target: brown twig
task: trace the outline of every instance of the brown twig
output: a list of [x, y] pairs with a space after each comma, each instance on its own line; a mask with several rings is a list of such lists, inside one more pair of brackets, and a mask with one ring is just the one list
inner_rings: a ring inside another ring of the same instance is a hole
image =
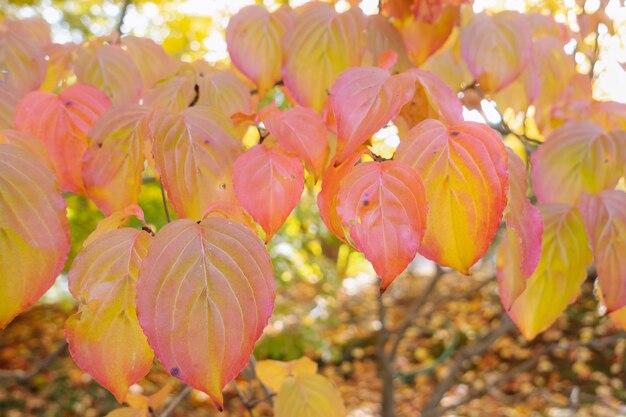
[[159, 416], [160, 417], [168, 417], [179, 404], [182, 401], [191, 393], [192, 389], [190, 386], [185, 386], [184, 388], [174, 399], [168, 406]]
[[403, 339], [406, 332], [410, 327], [413, 322], [419, 315], [429, 300], [432, 295], [432, 293], [439, 282], [444, 275], [443, 269], [438, 266], [435, 274], [421, 294], [420, 298], [415, 303], [411, 311], [407, 313], [404, 322], [393, 332], [394, 336], [394, 340], [389, 355], [391, 360], [395, 359], [400, 344]]
[[423, 413], [433, 412], [438, 406], [441, 400], [448, 391], [455, 383], [458, 373], [463, 369], [465, 361], [476, 355], [480, 355], [486, 351], [502, 336], [511, 330], [514, 326], [512, 320], [505, 314], [503, 313], [500, 325], [489, 332], [479, 340], [461, 349], [455, 360], [450, 367], [447, 376], [439, 382], [429, 402], [425, 405]]
[[60, 356], [67, 351], [67, 347], [68, 345], [66, 340], [61, 340], [55, 350], [50, 353], [49, 355], [39, 362], [29, 370], [26, 371], [22, 370], [11, 370], [13, 371], [0, 370], [0, 379], [15, 379], [19, 381], [27, 381], [46, 369]]
[[129, 6], [132, 1], [133, 0], [124, 0], [124, 1], [121, 8], [119, 18], [116, 27], [116, 31], [119, 35], [121, 38], [122, 33], [121, 29]]
[[160, 181], [161, 194], [164, 211], [166, 217], [167, 223], [171, 223], [171, 218], [167, 204], [167, 200], [164, 188], [163, 183], [164, 182]]
[[614, 345], [620, 340], [626, 338], [626, 332], [623, 331], [616, 334], [604, 338], [591, 340], [587, 342], [576, 342], [564, 344], [560, 343], [551, 344], [543, 347], [530, 358], [518, 365], [496, 380], [486, 384], [483, 388], [471, 391], [461, 400], [449, 406], [438, 408], [438, 404], [442, 397], [438, 399], [437, 404], [428, 408], [428, 404], [422, 413], [422, 417], [434, 417], [439, 416], [449, 411], [487, 394], [495, 387], [505, 384], [521, 373], [531, 370], [537, 365], [542, 355], [561, 350], [571, 350], [583, 347], [600, 348]]

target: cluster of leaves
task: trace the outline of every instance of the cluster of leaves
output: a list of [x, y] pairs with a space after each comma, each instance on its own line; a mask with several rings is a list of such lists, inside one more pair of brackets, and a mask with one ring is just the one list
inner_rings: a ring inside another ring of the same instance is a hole
[[[592, 100], [590, 78], [576, 72], [574, 61], [562, 48], [575, 35], [546, 15], [503, 12], [462, 17], [471, 11], [455, 1], [440, 3], [383, 1], [384, 14], [365, 16], [356, 6], [340, 14], [328, 3], [312, 2], [294, 10], [286, 5], [271, 13], [261, 6], [247, 6], [231, 19], [225, 35], [235, 70], [218, 69], [202, 61], [184, 63], [174, 59], [152, 40], [115, 34], [80, 44], [52, 44], [48, 27], [41, 20], [3, 21], [0, 27], [0, 207], [0, 328], [36, 301], [52, 284], [66, 263], [70, 239], [63, 192], [87, 196], [105, 215], [69, 269], [69, 289], [79, 302], [79, 312], [67, 321], [66, 334], [74, 361], [123, 402], [129, 386], [148, 374], [155, 356], [172, 375], [208, 394], [221, 409], [223, 388], [243, 370], [273, 311], [275, 291], [274, 273], [266, 246], [299, 202], [306, 183], [319, 189], [317, 201], [322, 220], [338, 239], [364, 254], [380, 277], [383, 292], [418, 254], [465, 274], [484, 255], [505, 217], [505, 240], [499, 248], [498, 277], [502, 302], [524, 335], [530, 339], [551, 325], [578, 293], [594, 258], [607, 310], [620, 318], [626, 305], [626, 192], [616, 188], [626, 173], [626, 113], [622, 104]], [[474, 109], [486, 97], [525, 116], [532, 105], [541, 138], [513, 132], [504, 122], [495, 127], [463, 120], [463, 105]], [[156, 232], [145, 219], [138, 198], [147, 177], [160, 181], [177, 218]], [[371, 137], [391, 122], [399, 129], [400, 145], [385, 159], [368, 146]], [[526, 145], [518, 154], [504, 146], [500, 133], [512, 134]], [[289, 377], [328, 392], [327, 387], [295, 373]], [[243, 145], [250, 132], [258, 132], [258, 143]], [[142, 228], [124, 227], [132, 216], [140, 220]], [[528, 174], [538, 204], [530, 203]], [[303, 407], [300, 401], [288, 400], [292, 407]]]

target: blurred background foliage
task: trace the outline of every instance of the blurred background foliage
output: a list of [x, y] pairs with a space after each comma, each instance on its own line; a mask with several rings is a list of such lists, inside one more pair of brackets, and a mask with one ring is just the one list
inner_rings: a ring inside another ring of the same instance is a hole
[[[256, 357], [289, 360], [306, 355], [326, 365], [323, 372], [337, 382], [353, 417], [374, 415], [379, 406], [380, 381], [376, 377], [375, 332], [380, 329], [377, 308], [378, 286], [372, 268], [362, 255], [341, 244], [322, 224], [315, 201], [317, 188], [308, 184], [302, 200], [270, 245], [278, 290], [275, 314], [256, 349]], [[229, 63], [223, 34], [229, 17], [251, 0], [100, 1], [96, 0], [0, 0], [0, 16], [23, 18], [41, 16], [51, 25], [54, 42], [79, 42], [111, 34], [119, 27], [122, 11], [126, 9], [121, 33], [149, 37], [162, 44], [169, 54], [190, 62], [200, 58], [224, 67]], [[398, 416], [416, 415], [432, 390], [432, 378], [446, 371], [441, 363], [495, 322], [502, 313], [493, 276], [493, 255], [486, 256], [473, 278], [464, 278], [449, 272], [430, 302], [428, 314], [418, 317], [401, 346], [398, 366], [403, 384], [398, 390]], [[606, 349], [585, 349], [554, 354], [538, 362], [537, 367], [516, 377], [487, 399], [464, 406], [457, 415], [477, 416], [568, 415], [549, 410], [568, 410], [573, 387], [582, 387], [589, 407], [581, 409], [579, 415], [616, 416], [625, 415], [626, 341]], [[119, 406], [110, 394], [95, 383], [66, 356], [47, 371], [35, 377], [28, 385], [0, 381], [0, 415], [9, 417], [30, 416], [99, 416]], [[529, 346], [515, 333], [499, 340], [493, 350], [472, 362], [459, 389], [484, 385], [493, 373], [503, 373], [531, 356], [544, 344], [562, 340], [585, 341], [615, 332], [616, 326], [605, 317], [598, 316], [592, 278], [585, 284], [583, 300]], [[75, 307], [62, 278], [35, 308], [18, 317], [8, 330], [0, 333], [0, 369], [26, 369], [38, 358], [43, 358], [63, 337], [63, 324]], [[620, 70], [626, 36], [626, 8], [622, 8], [612, 20], [597, 23], [605, 28], [585, 37], [575, 57], [581, 73], [592, 64], [586, 51], [598, 48], [604, 60], [599, 61], [595, 95], [626, 102], [624, 88], [610, 87], [613, 71]], [[399, 322], [425, 286], [425, 280], [435, 272], [434, 265], [419, 257], [389, 290], [389, 322]], [[573, 0], [487, 0], [474, 2], [474, 11], [512, 9], [550, 13], [563, 23], [573, 24], [586, 3]], [[72, 236], [71, 261], [103, 216], [91, 201], [71, 194], [67, 197]], [[140, 202], [147, 222], [158, 229], [166, 223], [159, 184], [146, 175]], [[189, 403], [176, 415], [205, 416], [214, 412], [209, 398], [194, 390]], [[152, 393], [173, 379], [157, 366], [134, 391]], [[229, 415], [243, 415], [241, 406], [232, 401], [228, 406]], [[360, 4], [365, 11], [376, 11], [378, 1], [366, 0]], [[347, 8], [348, 3], [340, 0], [336, 8]], [[276, 7], [278, 2], [266, 1], [267, 6]], [[302, 1], [290, 1], [290, 6], [298, 6]], [[227, 390], [227, 399], [237, 395]]]

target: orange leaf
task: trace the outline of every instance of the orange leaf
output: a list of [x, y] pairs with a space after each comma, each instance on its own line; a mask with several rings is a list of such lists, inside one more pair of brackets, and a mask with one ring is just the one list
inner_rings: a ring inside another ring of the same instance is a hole
[[485, 93], [495, 93], [514, 81], [524, 70], [529, 61], [532, 47], [531, 31], [524, 15], [513, 11], [505, 11], [492, 15], [481, 13], [474, 15], [469, 25], [463, 28], [461, 34], [461, 53], [470, 71]]
[[346, 244], [351, 245], [346, 238], [341, 221], [337, 213], [337, 196], [342, 179], [354, 168], [355, 163], [360, 160], [364, 152], [364, 148], [356, 152], [343, 162], [338, 162], [336, 158], [332, 159], [322, 178], [321, 190], [317, 197], [317, 203], [322, 219], [327, 227], [335, 236]]
[[427, 209], [426, 196], [422, 180], [415, 170], [404, 163], [398, 161], [372, 162], [359, 163], [341, 182], [338, 194], [337, 212], [344, 226], [348, 229], [355, 248], [364, 253], [382, 280], [381, 291], [385, 290], [392, 281], [402, 272], [415, 257], [426, 228]]
[[485, 253], [499, 226], [506, 203], [506, 191], [508, 186], [507, 155], [499, 135], [487, 125], [471, 122], [461, 122], [448, 128], [438, 120], [428, 119], [410, 130], [407, 136], [402, 139], [396, 153], [396, 158], [414, 167], [424, 180], [429, 208], [426, 232], [420, 251], [422, 255], [442, 265], [453, 267], [465, 274], [469, 274], [469, 268]]
[[277, 112], [263, 121], [266, 128], [281, 146], [287, 151], [295, 154], [303, 160], [306, 166], [310, 171], [314, 175], [315, 179], [319, 178], [325, 166], [329, 152], [328, 134], [323, 120], [311, 109], [302, 107], [297, 107], [283, 112]]
[[459, 20], [459, 11], [458, 7], [450, 7], [445, 8], [437, 20], [431, 23], [414, 18], [406, 19], [400, 25], [400, 30], [410, 58], [413, 63], [417, 66], [421, 66], [430, 56], [443, 46], [451, 34], [453, 29]]
[[626, 306], [626, 249], [626, 192], [619, 190], [605, 190], [594, 196], [583, 195], [580, 208], [593, 252], [597, 273], [605, 304], [609, 313], [613, 312]]
[[142, 260], [147, 254], [151, 239], [148, 233], [131, 228], [123, 228], [100, 235], [76, 257], [68, 274], [68, 284], [73, 297], [80, 302], [79, 311], [66, 321], [66, 335], [71, 355], [79, 367], [87, 372], [99, 383], [112, 392], [119, 402], [124, 401], [130, 385], [137, 382], [147, 374], [152, 366], [153, 353], [138, 323], [135, 306], [136, 282]]
[[238, 201], [250, 214], [255, 221], [260, 224], [266, 234], [266, 242], [270, 241], [272, 237], [285, 221], [300, 200], [304, 186], [304, 175], [302, 165], [298, 158], [288, 155], [278, 147], [270, 148], [263, 144], [259, 144], [249, 149], [236, 160], [234, 168], [233, 178], [234, 188]]
[[104, 213], [108, 215], [129, 205], [138, 203], [142, 182], [141, 176], [144, 169], [144, 143], [147, 139], [148, 134], [145, 120], [150, 111], [144, 107], [133, 105], [119, 105], [111, 108], [96, 122], [89, 132], [89, 145], [83, 157], [82, 174], [87, 194]]
[[532, 155], [531, 162], [531, 169], [533, 188], [540, 203], [561, 203], [575, 205], [584, 191], [592, 194], [615, 186], [622, 176], [626, 158], [626, 131], [615, 131], [607, 133], [591, 122], [571, 122], [555, 130], [539, 148]]
[[220, 409], [223, 403], [222, 388], [241, 372], [248, 362], [255, 343], [261, 335], [273, 310], [274, 300], [274, 275], [269, 255], [262, 241], [245, 227], [235, 222], [217, 218], [208, 218], [198, 223], [188, 219], [175, 220], [157, 233], [142, 264], [137, 289], [137, 309], [141, 326], [162, 365], [174, 376], [211, 396]]
[[0, 329], [4, 328], [17, 315], [29, 307], [49, 289], [63, 268], [69, 249], [70, 241], [65, 202], [58, 190], [54, 176], [45, 166], [20, 149], [12, 145], [0, 144]]
[[507, 227], [515, 230], [521, 239], [522, 249], [521, 257], [522, 261], [521, 265], [521, 269], [526, 277], [530, 276], [539, 262], [541, 245], [542, 225], [541, 215], [538, 209], [532, 205], [527, 196], [528, 178], [525, 164], [513, 150], [507, 147], [509, 174], [508, 204], [505, 212], [505, 216]]
[[361, 9], [355, 8], [339, 15], [331, 5], [320, 2], [312, 2], [296, 10], [299, 13], [293, 26], [285, 35], [285, 62], [282, 70], [284, 83], [298, 104], [321, 111], [327, 98], [327, 94], [336, 78], [345, 70], [360, 63], [364, 40], [363, 31], [365, 22]]
[[384, 16], [380, 14], [367, 16], [367, 28], [366, 43], [368, 51], [371, 56], [370, 62], [367, 62], [368, 65], [376, 65], [385, 54], [391, 51], [396, 52], [397, 61], [389, 69], [394, 73], [400, 72], [406, 70], [411, 66], [403, 40], [401, 35], [397, 28]]
[[138, 104], [143, 88], [141, 76], [137, 68], [129, 56], [125, 54], [118, 45], [100, 45], [94, 44], [84, 46], [78, 50], [75, 65], [75, 72], [79, 82], [93, 85], [104, 91], [114, 104]]
[[333, 85], [331, 92], [331, 104], [337, 126], [338, 140], [337, 160], [341, 161], [348, 157], [359, 147], [397, 115], [404, 104], [412, 98], [414, 93], [415, 77], [407, 73], [392, 75], [387, 70], [373, 67], [357, 67], [349, 69], [342, 73]]
[[257, 85], [259, 97], [264, 97], [267, 93], [281, 77], [281, 67], [283, 59], [282, 46], [282, 40], [284, 32], [293, 22], [294, 16], [290, 8], [286, 7], [279, 12], [270, 14], [264, 6], [252, 5], [243, 8], [230, 18], [226, 31], [226, 40], [229, 54], [235, 66], [244, 74]]
[[587, 277], [587, 268], [591, 262], [591, 253], [580, 212], [576, 209], [566, 205], [554, 204], [540, 207], [544, 224], [541, 256], [538, 266], [528, 279], [526, 289], [514, 302], [510, 310], [509, 314], [526, 339], [530, 340], [550, 326], [561, 314], [569, 304], [577, 298], [580, 292], [580, 286]]
[[81, 173], [81, 161], [87, 146], [87, 132], [111, 104], [104, 93], [91, 85], [81, 84], [74, 84], [61, 92], [58, 96], [50, 93], [37, 91], [27, 94], [17, 106], [14, 122], [16, 129], [31, 133], [39, 138], [44, 144], [50, 156], [60, 184], [63, 190], [80, 194], [86, 194]]
[[527, 176], [525, 163], [508, 147], [509, 179], [508, 204], [505, 213], [507, 227], [505, 239], [499, 249], [497, 257], [497, 274], [500, 296], [505, 309], [509, 310], [513, 302], [523, 291], [526, 286], [526, 279], [531, 276], [538, 264], [541, 253], [541, 243], [543, 228], [541, 214], [537, 208], [531, 204], [527, 197]]
[[208, 206], [217, 202], [236, 202], [232, 182], [233, 164], [244, 149], [240, 141], [236, 139], [234, 129], [230, 121], [218, 111], [212, 108], [196, 106], [187, 109], [178, 114], [162, 114], [157, 116], [153, 136], [153, 152], [157, 169], [161, 176], [171, 202], [178, 216], [201, 220]]
[[406, 72], [414, 77], [414, 96], [402, 108], [400, 112], [400, 117], [405, 120], [410, 128], [429, 118], [438, 119], [445, 123], [452, 124], [462, 121], [463, 106], [454, 91], [448, 86], [434, 73], [418, 69], [413, 69]]

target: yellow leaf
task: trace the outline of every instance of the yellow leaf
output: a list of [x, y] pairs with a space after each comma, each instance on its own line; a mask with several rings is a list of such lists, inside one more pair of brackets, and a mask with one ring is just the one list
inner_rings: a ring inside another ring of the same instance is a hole
[[328, 417], [344, 417], [346, 413], [345, 407], [336, 387], [333, 383], [321, 375], [306, 373], [295, 376], [290, 376], [284, 382], [276, 398], [275, 405], [275, 417], [307, 417], [311, 416]]
[[279, 392], [283, 383], [288, 376], [294, 376], [310, 374], [315, 374], [317, 371], [317, 364], [307, 357], [302, 357], [302, 358], [288, 362], [272, 360], [259, 361], [256, 366], [256, 371], [258, 378], [274, 392]]
[[551, 325], [561, 314], [570, 303], [577, 298], [580, 292], [580, 286], [586, 278], [587, 274], [586, 270], [592, 260], [592, 256], [581, 213], [575, 208], [566, 205], [554, 204], [540, 207], [544, 224], [541, 258], [536, 269], [526, 282], [526, 289], [514, 302], [509, 313], [526, 339], [532, 339]]

